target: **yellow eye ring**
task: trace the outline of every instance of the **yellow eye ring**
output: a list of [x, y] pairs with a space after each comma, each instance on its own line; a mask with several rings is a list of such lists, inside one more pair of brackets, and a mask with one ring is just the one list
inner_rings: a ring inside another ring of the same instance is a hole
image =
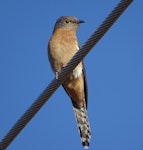
[[66, 19], [65, 23], [68, 24], [71, 22], [67, 20]]

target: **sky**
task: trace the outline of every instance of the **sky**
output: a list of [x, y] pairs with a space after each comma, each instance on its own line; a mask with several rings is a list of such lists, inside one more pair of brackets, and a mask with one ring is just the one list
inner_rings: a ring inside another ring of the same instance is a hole
[[[61, 1], [55, 0], [27, 0], [23, 1], [11, 0], [0, 1], [0, 92], [0, 139], [2, 139], [11, 128], [54, 78], [54, 74], [51, 69], [47, 55], [47, 44], [52, 33], [54, 24], [59, 16], [74, 16], [86, 22], [80, 25], [77, 35], [80, 45], [83, 45], [90, 36], [120, 1], [118, 0], [110, 0], [106, 1], [100, 0], [92, 0], [88, 1], [74, 0], [70, 1], [62, 0]], [[89, 150], [143, 150], [143, 58], [143, 22], [142, 11], [143, 1], [134, 1], [86, 57], [84, 60], [87, 74], [88, 86], [88, 113], [92, 134]], [[70, 100], [61, 86], [26, 126], [8, 147], [7, 150], [56, 150], [60, 149], [65, 150], [83, 150], [80, 139], [72, 107]]]

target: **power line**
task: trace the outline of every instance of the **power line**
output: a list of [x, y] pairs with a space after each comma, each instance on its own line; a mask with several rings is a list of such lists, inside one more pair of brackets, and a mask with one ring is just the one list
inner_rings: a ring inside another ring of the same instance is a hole
[[0, 146], [0, 150], [5, 150], [9, 145], [15, 138], [19, 133], [34, 116], [40, 109], [48, 100], [50, 97], [61, 84], [66, 78], [69, 74], [82, 60], [102, 37], [108, 30], [119, 17], [124, 11], [133, 1], [134, 0], [121, 0], [121, 1], [114, 9], [105, 20], [93, 34], [87, 41], [80, 49], [71, 60], [67, 65], [68, 66], [64, 67], [59, 75], [59, 76], [58, 80], [54, 79], [53, 80], [49, 85], [36, 100], [27, 110], [15, 124], [2, 140], [1, 139]]

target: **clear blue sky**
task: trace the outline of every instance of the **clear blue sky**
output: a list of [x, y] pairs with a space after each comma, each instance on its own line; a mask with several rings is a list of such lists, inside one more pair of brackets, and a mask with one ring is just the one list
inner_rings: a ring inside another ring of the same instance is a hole
[[[59, 1], [53, 0], [29, 0], [22, 1], [10, 0], [0, 1], [0, 139], [4, 138], [3, 137], [45, 88], [50, 83], [54, 76], [47, 58], [47, 43], [52, 33], [53, 27], [57, 18], [63, 15], [69, 15], [78, 17], [80, 19], [85, 20], [85, 24], [81, 25], [77, 34], [79, 41], [81, 45], [85, 42], [120, 0], [110, 0], [106, 1], [102, 0], [95, 1], [93, 0], [89, 1], [75, 0], [69, 1], [63, 0]], [[89, 93], [88, 113], [92, 131], [92, 136], [89, 150], [139, 150], [143, 149], [143, 28], [143, 1], [134, 1], [124, 13], [106, 34], [85, 58], [85, 63], [87, 74]], [[61, 86], [32, 120], [28, 124], [16, 138], [8, 148], [8, 150], [62, 150], [83, 150], [79, 136], [73, 111], [70, 100]]]

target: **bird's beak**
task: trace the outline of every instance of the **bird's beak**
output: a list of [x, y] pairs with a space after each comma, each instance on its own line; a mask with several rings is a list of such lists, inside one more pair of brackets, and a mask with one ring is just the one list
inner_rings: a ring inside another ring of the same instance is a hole
[[81, 20], [79, 20], [78, 23], [80, 24], [81, 23], [85, 23], [85, 21]]

